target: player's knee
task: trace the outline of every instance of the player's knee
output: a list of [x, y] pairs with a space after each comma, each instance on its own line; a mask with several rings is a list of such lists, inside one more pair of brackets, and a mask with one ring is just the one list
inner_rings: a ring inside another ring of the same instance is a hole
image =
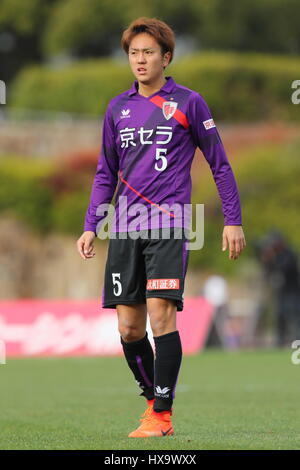
[[156, 318], [151, 321], [151, 327], [154, 338], [155, 337], [163, 335], [170, 329], [169, 327], [169, 323], [165, 320], [167, 319], [158, 319]]
[[167, 333], [176, 329], [176, 315], [177, 309], [175, 301], [167, 299], [154, 298], [156, 299], [151, 299], [151, 302], [149, 302], [148, 313], [149, 311], [150, 322], [151, 328], [154, 336], [159, 336]]
[[130, 342], [137, 341], [141, 339], [145, 336], [146, 332], [137, 327], [133, 325], [119, 325], [119, 332], [122, 338], [125, 342]]

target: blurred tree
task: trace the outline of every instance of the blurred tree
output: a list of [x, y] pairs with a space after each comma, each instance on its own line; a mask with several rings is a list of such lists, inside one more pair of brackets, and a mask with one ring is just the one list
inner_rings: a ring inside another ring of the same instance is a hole
[[41, 62], [46, 59], [52, 60], [73, 58], [107, 56], [119, 48], [122, 32], [132, 20], [140, 16], [156, 17], [167, 22], [175, 31], [177, 38], [188, 36], [195, 39], [195, 46], [201, 49], [217, 49], [296, 54], [300, 52], [300, 28], [298, 18], [299, 0], [243, 0], [184, 0], [158, 0], [133, 2], [132, 0], [117, 0], [113, 2], [109, 0], [69, 0], [0, 0], [0, 79], [7, 81], [11, 78], [24, 66], [31, 62]]
[[0, 74], [0, 78], [7, 82], [25, 65], [31, 62], [40, 62], [42, 58], [39, 45], [46, 21], [50, 10], [54, 0], [0, 0], [0, 61], [1, 67]]
[[129, 2], [125, 0], [120, 0], [116, 3], [109, 0], [80, 0], [63, 0], [57, 2], [51, 12], [42, 43], [42, 48], [46, 55], [54, 55], [60, 53], [70, 53], [78, 57], [100, 55], [107, 56], [111, 53], [117, 37], [119, 41], [120, 32], [123, 30], [123, 9]]
[[198, 14], [197, 0], [185, 0], [184, 2], [181, 0], [152, 0], [151, 3], [147, 0], [140, 0], [138, 3], [138, 11], [137, 8], [137, 4], [133, 2], [129, 2], [128, 6], [124, 12], [124, 16], [125, 24], [129, 24], [132, 20], [141, 16], [148, 16], [155, 17], [166, 22], [175, 30], [175, 34], [180, 36], [182, 35], [186, 36], [193, 35], [193, 31], [197, 28], [201, 28], [202, 24], [202, 19]]
[[202, 17], [202, 28], [196, 28], [193, 32], [199, 40], [204, 48], [230, 49], [241, 51], [259, 51], [296, 54], [300, 52], [300, 29], [297, 12], [299, 8], [298, 0], [264, 0], [231, 0], [227, 1], [219, 0], [203, 0], [196, 3], [198, 11], [196, 15], [198, 18]]
[[119, 47], [122, 32], [130, 23], [133, 19], [143, 16], [156, 17], [165, 21], [171, 25], [177, 34], [186, 34], [199, 24], [199, 20], [195, 15], [195, 0], [186, 0], [183, 4], [182, 0], [164, 0], [163, 4], [160, 0], [154, 0], [150, 3], [146, 0], [141, 0], [137, 3], [130, 0], [119, 0], [115, 3], [108, 0], [89, 0], [88, 9], [86, 0], [64, 0], [57, 3], [50, 16], [43, 40], [43, 49], [47, 55], [70, 52], [77, 56], [108, 56], [114, 49]]
[[137, 3], [130, 0], [119, 0], [115, 3], [108, 0], [89, 0], [88, 4], [83, 0], [61, 0], [55, 4], [49, 19], [43, 40], [43, 49], [47, 55], [70, 52], [77, 56], [109, 55], [115, 47], [119, 47], [119, 43], [122, 32], [132, 20], [140, 16], [156, 17], [165, 21], [174, 29], [177, 36], [192, 36], [197, 38], [198, 46], [202, 48], [229, 49], [243, 51], [254, 51], [279, 52], [297, 54], [300, 49], [300, 28], [297, 18], [298, 0], [286, 0], [284, 4], [279, 0], [227, 0], [204, 0], [200, 2], [195, 0], [163, 0], [152, 0], [150, 4], [147, 0], [141, 0]]

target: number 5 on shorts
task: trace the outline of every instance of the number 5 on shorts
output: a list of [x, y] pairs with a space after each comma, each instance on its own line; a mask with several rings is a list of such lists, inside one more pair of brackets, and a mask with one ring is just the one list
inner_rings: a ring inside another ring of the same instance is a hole
[[114, 287], [113, 291], [115, 296], [120, 296], [122, 292], [122, 286], [120, 281], [120, 277], [121, 273], [112, 273], [112, 277], [113, 285], [118, 288], [116, 292]]

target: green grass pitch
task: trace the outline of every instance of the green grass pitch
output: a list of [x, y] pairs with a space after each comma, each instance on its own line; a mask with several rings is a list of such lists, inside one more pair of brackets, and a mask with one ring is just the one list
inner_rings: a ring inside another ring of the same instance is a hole
[[117, 450], [143, 449], [156, 450], [215, 449], [300, 449], [300, 409], [299, 405], [300, 379], [300, 365], [293, 365], [291, 361], [292, 349], [285, 348], [280, 350], [226, 351], [209, 349], [195, 356], [184, 356], [182, 363], [176, 393], [173, 416], [174, 436], [161, 438], [131, 439], [126, 436], [139, 425], [139, 417], [145, 409], [145, 398], [138, 396], [140, 392], [123, 358], [84, 357], [62, 358], [28, 358], [16, 359], [8, 358], [6, 364], [0, 365], [0, 414], [1, 418], [0, 449], [94, 449]]

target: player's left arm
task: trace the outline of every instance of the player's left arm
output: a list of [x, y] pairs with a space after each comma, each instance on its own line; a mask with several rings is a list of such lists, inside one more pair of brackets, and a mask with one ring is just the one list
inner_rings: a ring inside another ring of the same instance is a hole
[[229, 259], [237, 259], [240, 254], [245, 247], [246, 243], [245, 236], [243, 230], [242, 225], [225, 225], [223, 229], [222, 240], [222, 250], [224, 251], [229, 247]]
[[189, 106], [189, 121], [191, 133], [195, 143], [199, 147], [208, 163], [214, 178], [222, 204], [222, 208], [224, 217], [224, 225], [222, 237], [222, 251], [229, 249], [229, 259], [237, 259], [240, 254], [246, 245], [245, 236], [243, 230], [240, 197], [236, 181], [229, 161], [219, 134], [214, 122], [210, 111], [203, 97], [199, 94], [195, 94], [190, 101]]

